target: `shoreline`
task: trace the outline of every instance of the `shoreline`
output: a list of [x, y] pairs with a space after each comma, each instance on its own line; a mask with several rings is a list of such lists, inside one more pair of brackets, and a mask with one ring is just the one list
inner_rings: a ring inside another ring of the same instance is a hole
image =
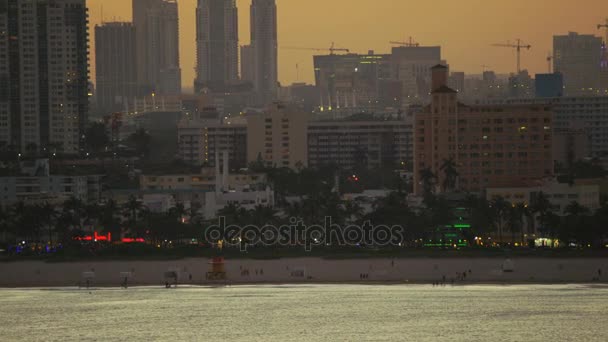
[[[318, 258], [292, 258], [265, 260], [245, 259], [226, 259], [224, 266], [226, 280], [206, 281], [206, 275], [210, 270], [210, 258], [195, 258], [176, 260], [132, 261], [86, 261], [63, 263], [49, 263], [42, 261], [20, 261], [0, 264], [0, 288], [76, 287], [80, 284], [84, 289], [87, 274], [90, 287], [102, 288], [120, 287], [127, 273], [128, 287], [149, 286], [164, 286], [167, 281], [165, 272], [173, 272], [178, 276], [177, 284], [184, 286], [224, 286], [301, 285], [343, 284], [348, 285], [431, 285], [438, 282], [450, 287], [454, 279], [454, 286], [470, 285], [561, 284], [608, 284], [608, 258], [514, 258], [508, 263], [505, 258], [389, 258], [339, 260]], [[505, 267], [512, 268], [512, 272], [503, 272]]]
[[[437, 285], [426, 282], [376, 282], [372, 281], [368, 282], [317, 282], [303, 283], [265, 282], [248, 283], [204, 284], [180, 284], [176, 287], [172, 287], [167, 291], [174, 290], [228, 288], [233, 287], [237, 288], [258, 287], [304, 287], [339, 286], [418, 286], [422, 286], [442, 288], [468, 287], [501, 286], [509, 287], [514, 286], [578, 286], [604, 288], [608, 289], [608, 280], [594, 282], [545, 282], [473, 282]], [[117, 291], [160, 289], [165, 289], [164, 286], [152, 285], [134, 285], [126, 288], [118, 286], [107, 285], [107, 286], [97, 285], [91, 288], [72, 286], [39, 286], [33, 287], [29, 286], [7, 287], [0, 286], [0, 291], [20, 290], [27, 291]]]

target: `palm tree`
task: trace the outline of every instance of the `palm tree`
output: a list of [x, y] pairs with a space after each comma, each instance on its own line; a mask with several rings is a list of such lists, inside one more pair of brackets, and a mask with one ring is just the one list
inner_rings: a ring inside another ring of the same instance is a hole
[[360, 204], [352, 200], [349, 200], [344, 203], [344, 210], [346, 214], [347, 220], [350, 222], [357, 222], [363, 215], [363, 209]]
[[36, 242], [36, 247], [40, 241], [40, 233], [43, 223], [42, 219], [40, 216], [39, 206], [26, 204], [22, 202], [18, 202], [12, 207], [11, 214], [13, 218], [15, 226], [15, 233], [17, 237], [24, 238], [30, 242]]
[[46, 203], [38, 207], [38, 212], [43, 223], [47, 227], [49, 245], [52, 246], [53, 244], [53, 238], [54, 222], [56, 221], [58, 213], [56, 211], [54, 206], [48, 203]]
[[433, 194], [433, 187], [437, 178], [430, 167], [428, 167], [423, 169], [420, 172], [420, 177], [423, 187], [424, 196], [427, 197]]
[[264, 225], [273, 224], [276, 219], [276, 210], [268, 206], [257, 205], [254, 209], [250, 210], [249, 214], [250, 218], [250, 223], [259, 227], [263, 227]]
[[182, 222], [183, 218], [186, 216], [187, 212], [183, 203], [177, 203], [174, 207], [169, 209], [169, 215], [179, 222]]
[[512, 239], [511, 243], [515, 246], [515, 236], [517, 232], [522, 232], [523, 237], [523, 225], [525, 205], [522, 203], [518, 203], [513, 205], [508, 209], [507, 216], [507, 220], [510, 231], [512, 235]]
[[488, 230], [493, 224], [492, 210], [491, 203], [483, 197], [479, 197], [474, 195], [469, 195], [466, 200], [466, 207], [469, 208], [470, 213], [470, 217], [472, 232], [476, 236], [482, 236], [488, 233]]
[[132, 227], [136, 226], [139, 218], [140, 213], [141, 213], [144, 207], [143, 205], [135, 196], [131, 195], [126, 203], [124, 204], [123, 209], [124, 214], [128, 217], [128, 221], [130, 226]]
[[562, 224], [562, 228], [560, 234], [560, 239], [567, 242], [571, 239], [575, 239], [580, 243], [585, 243], [583, 244], [591, 243], [590, 232], [591, 228], [589, 222], [591, 212], [590, 212], [589, 208], [583, 206], [577, 202], [571, 202], [565, 209], [566, 216]]
[[100, 208], [99, 223], [103, 228], [104, 233], [110, 233], [116, 237], [121, 237], [122, 234], [121, 221], [118, 215], [119, 211], [117, 203], [112, 199], [110, 199]]
[[10, 232], [11, 224], [10, 220], [11, 216], [10, 214], [4, 207], [0, 206], [0, 231], [1, 237], [0, 241], [6, 242], [7, 240], [7, 234]]
[[541, 232], [547, 233], [547, 228], [549, 216], [552, 212], [553, 207], [547, 196], [543, 192], [539, 192], [531, 201], [531, 211], [536, 214], [538, 214], [538, 221], [541, 227], [540, 228]]
[[61, 214], [61, 222], [67, 225], [66, 229], [77, 230], [81, 233], [84, 231], [84, 226], [88, 220], [86, 207], [84, 203], [79, 199], [75, 197], [71, 197], [63, 203], [63, 210]]
[[492, 214], [491, 212], [492, 217], [493, 225], [495, 229], [499, 235], [499, 239], [500, 243], [503, 243], [503, 228], [505, 220], [508, 216], [509, 208], [511, 205], [502, 197], [497, 197], [491, 201], [490, 206], [492, 209]]
[[457, 166], [453, 158], [448, 159], [444, 159], [442, 164], [439, 169], [444, 172], [445, 178], [443, 183], [443, 187], [444, 191], [450, 191], [455, 190], [457, 181], [459, 174], [457, 170]]
[[588, 215], [590, 212], [589, 208], [582, 206], [580, 203], [576, 202], [571, 202], [565, 209], [565, 213], [569, 216], [579, 216]]

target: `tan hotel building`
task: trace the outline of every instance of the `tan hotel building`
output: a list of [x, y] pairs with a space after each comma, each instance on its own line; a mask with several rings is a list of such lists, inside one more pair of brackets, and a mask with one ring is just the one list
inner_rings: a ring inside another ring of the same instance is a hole
[[459, 191], [480, 192], [487, 188], [506, 187], [521, 187], [537, 185], [542, 179], [553, 176], [552, 136], [552, 111], [548, 105], [496, 105], [470, 106], [459, 103], [457, 92], [447, 86], [448, 67], [439, 65], [432, 68], [432, 93], [431, 104], [415, 115], [414, 128], [414, 192], [421, 195], [423, 188], [420, 172], [429, 167], [436, 176], [436, 186], [438, 190], [446, 177], [441, 169], [444, 160], [454, 159], [459, 175], [456, 186]]
[[254, 163], [259, 159], [268, 166], [295, 168], [300, 167], [306, 167], [308, 159], [307, 152], [307, 130], [309, 117], [307, 113], [295, 108], [278, 103], [274, 103], [262, 113], [247, 113], [247, 160]]

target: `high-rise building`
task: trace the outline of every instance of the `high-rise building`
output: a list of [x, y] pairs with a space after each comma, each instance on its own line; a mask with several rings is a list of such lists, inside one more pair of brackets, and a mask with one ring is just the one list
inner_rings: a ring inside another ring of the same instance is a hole
[[404, 104], [426, 102], [428, 99], [428, 91], [430, 87], [431, 76], [430, 69], [433, 66], [439, 64], [446, 64], [441, 59], [441, 47], [437, 46], [401, 46], [392, 48], [392, 54], [391, 59], [393, 66], [393, 73], [392, 77], [402, 82], [402, 96]]
[[248, 82], [253, 83], [255, 78], [255, 70], [254, 51], [251, 45], [245, 45], [240, 47], [241, 59], [241, 80]]
[[275, 0], [253, 0], [250, 8], [251, 14], [251, 45], [253, 49], [254, 73], [254, 88], [258, 97], [258, 101], [265, 105], [277, 98], [278, 94], [278, 85], [277, 20], [277, 12]]
[[88, 15], [85, 0], [40, 0], [36, 1], [14, 0], [0, 0], [0, 141], [21, 152], [54, 151], [69, 153], [79, 153], [81, 139], [84, 134], [88, 111]]
[[324, 111], [330, 111], [342, 108], [354, 108], [359, 111], [375, 111], [380, 97], [379, 92], [379, 80], [390, 79], [390, 55], [379, 55], [370, 50], [368, 54], [346, 54], [342, 55], [336, 54], [314, 56], [315, 82], [319, 92], [319, 102]]
[[531, 77], [527, 70], [521, 70], [518, 74], [514, 74], [509, 77], [508, 82], [508, 96], [512, 98], [533, 98], [535, 95], [535, 81]]
[[489, 187], [513, 187], [530, 186], [543, 179], [553, 175], [552, 138], [553, 115], [549, 105], [485, 105], [467, 106], [459, 102], [457, 92], [447, 86], [447, 66], [435, 66], [433, 70], [432, 83], [431, 104], [423, 110], [415, 115], [414, 130], [414, 189], [417, 194], [423, 194], [429, 186], [447, 191], [454, 189], [478, 193]]
[[571, 31], [568, 35], [558, 36], [554, 36], [553, 42], [554, 58], [554, 71], [562, 74], [563, 78], [566, 96], [589, 95], [598, 95], [600, 92], [600, 74], [602, 47], [602, 39], [591, 35], [580, 35]]
[[229, 84], [238, 80], [238, 14], [235, 0], [199, 0], [196, 11], [197, 43], [197, 73], [195, 83], [195, 92], [200, 92], [204, 87], [219, 91], [224, 85]]
[[179, 35], [178, 4], [176, 0], [133, 0], [133, 22], [136, 32], [136, 54], [138, 58], [138, 66], [137, 71], [140, 90], [145, 93], [156, 93], [166, 95], [176, 95], [181, 93], [181, 74], [179, 54]]
[[96, 96], [98, 109], [105, 115], [115, 111], [125, 110], [125, 107], [129, 100], [134, 98], [138, 95], [137, 74], [137, 60], [135, 46], [135, 29], [131, 23], [121, 22], [111, 22], [95, 26], [96, 76], [97, 92]]

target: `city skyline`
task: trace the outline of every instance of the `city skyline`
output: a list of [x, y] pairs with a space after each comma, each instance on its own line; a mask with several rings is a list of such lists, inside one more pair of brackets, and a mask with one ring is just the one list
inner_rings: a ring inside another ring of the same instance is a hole
[[[413, 39], [423, 45], [441, 45], [445, 57], [453, 71], [464, 71], [468, 74], [480, 74], [483, 64], [503, 75], [516, 70], [516, 52], [490, 46], [495, 43], [503, 43], [520, 38], [526, 43], [532, 45], [532, 49], [522, 53], [522, 67], [533, 73], [547, 72], [546, 56], [552, 49], [553, 35], [563, 35], [570, 31], [604, 37], [604, 32], [597, 29], [596, 25], [604, 22], [608, 14], [608, 2], [593, 0], [582, 8], [576, 2], [562, 3], [539, 1], [531, 3], [521, 0], [500, 4], [486, 4], [476, 0], [464, 0], [465, 6], [445, 1], [418, 4], [415, 8], [410, 4], [389, 0], [383, 0], [372, 3], [355, 1], [358, 5], [356, 9], [346, 6], [354, 1], [338, 0], [327, 3], [321, 0], [309, 0], [306, 5], [277, 0], [279, 52], [279, 81], [284, 85], [297, 81], [313, 83], [314, 77], [312, 56], [323, 52], [281, 49], [286, 46], [318, 48], [329, 48], [333, 40], [337, 46], [348, 48], [355, 53], [366, 53], [370, 49], [380, 53], [389, 53], [391, 46], [390, 41]], [[180, 0], [180, 54], [182, 73], [182, 83], [185, 88], [191, 88], [195, 75], [196, 56], [195, 17], [196, 0]], [[101, 22], [102, 3], [104, 21], [131, 21], [131, 1], [103, 0], [88, 0], [91, 28]], [[239, 11], [239, 45], [248, 45], [250, 35], [249, 0], [236, 0]], [[338, 24], [331, 20], [333, 14], [348, 11], [350, 16], [338, 16], [342, 22]], [[501, 23], [495, 18], [494, 13], [501, 13]], [[91, 63], [94, 67], [94, 48], [91, 52]], [[474, 51], [484, 50], [483, 56]], [[91, 29], [91, 41], [95, 38]], [[568, 22], [563, 21], [564, 16], [568, 18]], [[551, 5], [550, 13], [546, 8]]]

